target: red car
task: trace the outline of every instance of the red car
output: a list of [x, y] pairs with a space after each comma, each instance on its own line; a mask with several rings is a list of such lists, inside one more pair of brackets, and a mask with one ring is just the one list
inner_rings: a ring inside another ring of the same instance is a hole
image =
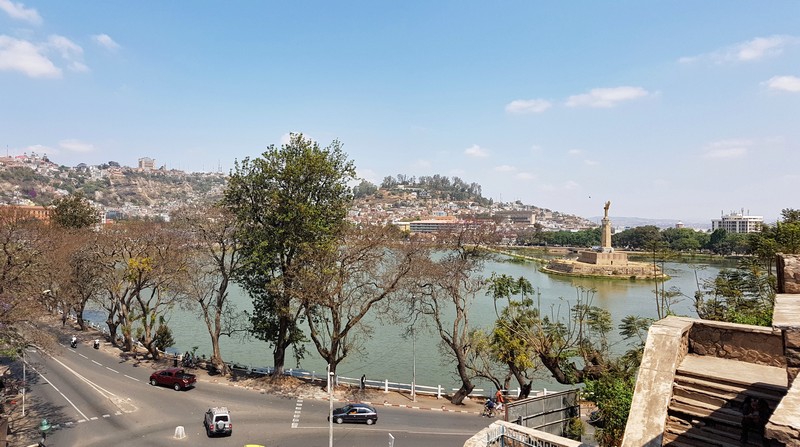
[[151, 374], [149, 382], [154, 386], [159, 385], [171, 387], [177, 391], [184, 389], [193, 385], [196, 381], [196, 377], [194, 374], [186, 373], [184, 369], [180, 368], [171, 368], [157, 371]]

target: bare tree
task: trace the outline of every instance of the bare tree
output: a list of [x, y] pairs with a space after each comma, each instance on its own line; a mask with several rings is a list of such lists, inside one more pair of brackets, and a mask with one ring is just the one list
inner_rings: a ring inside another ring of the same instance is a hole
[[48, 311], [42, 292], [47, 274], [45, 262], [49, 246], [49, 239], [45, 237], [43, 224], [34, 220], [27, 219], [15, 209], [11, 207], [0, 207], [0, 345], [4, 348], [14, 348], [26, 342], [32, 342], [44, 345], [51, 343], [51, 338], [43, 331], [38, 330], [33, 326], [26, 326], [26, 341], [19, 331], [23, 323], [36, 321]]
[[237, 312], [234, 304], [230, 302], [228, 289], [232, 276], [240, 261], [236, 236], [235, 218], [223, 208], [215, 206], [201, 209], [182, 209], [173, 220], [179, 228], [188, 233], [192, 250], [189, 260], [190, 266], [184, 292], [188, 301], [198, 307], [211, 339], [212, 351], [210, 360], [214, 369], [221, 374], [226, 375], [230, 374], [230, 369], [223, 360], [219, 342], [221, 335], [231, 336], [235, 333], [247, 331], [245, 315]]
[[330, 371], [335, 372], [337, 365], [351, 353], [360, 349], [365, 338], [373, 331], [363, 320], [368, 313], [377, 314], [378, 318], [391, 318], [392, 305], [407, 295], [410, 288], [409, 277], [414, 267], [427, 252], [416, 239], [407, 239], [393, 227], [350, 228], [338, 242], [338, 250], [322, 250], [315, 254], [313, 262], [299, 263], [306, 266], [296, 276], [297, 291], [308, 322], [310, 337], [320, 355], [330, 366]]
[[457, 373], [462, 385], [450, 400], [455, 404], [462, 404], [464, 398], [470, 394], [474, 388], [472, 381], [475, 373], [467, 366], [472, 348], [470, 341], [469, 311], [477, 293], [481, 291], [485, 279], [480, 275], [485, 257], [482, 247], [493, 239], [495, 233], [490, 225], [483, 226], [467, 226], [457, 233], [451, 235], [438, 247], [439, 251], [430, 255], [424, 263], [420, 263], [417, 275], [417, 294], [419, 298], [419, 312], [429, 317], [440, 337], [445, 357], [455, 361]]
[[[114, 226], [105, 236], [104, 252], [103, 287], [107, 293], [101, 302], [107, 313], [107, 323], [113, 340], [118, 327], [122, 329], [123, 350], [133, 350], [136, 337], [142, 343], [153, 358], [158, 359], [160, 355], [156, 345], [155, 333], [161, 323], [161, 316], [178, 304], [182, 284], [188, 270], [185, 240], [179, 234], [160, 224], [140, 222]], [[134, 338], [134, 329], [138, 332]]]

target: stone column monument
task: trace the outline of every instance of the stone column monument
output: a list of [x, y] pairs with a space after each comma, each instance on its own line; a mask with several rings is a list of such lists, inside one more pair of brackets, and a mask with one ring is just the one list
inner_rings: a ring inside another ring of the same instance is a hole
[[611, 202], [607, 201], [604, 207], [604, 216], [602, 220], [601, 237], [601, 251], [605, 253], [613, 252], [611, 241], [611, 225], [610, 220], [608, 217], [608, 212]]

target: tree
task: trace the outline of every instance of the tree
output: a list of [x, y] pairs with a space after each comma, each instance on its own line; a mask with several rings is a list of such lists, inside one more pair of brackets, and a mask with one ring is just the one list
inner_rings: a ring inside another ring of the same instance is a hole
[[[42, 224], [38, 221], [27, 219], [13, 207], [0, 207], [0, 349], [9, 349], [12, 353], [24, 342], [18, 328], [23, 327], [22, 323], [34, 321], [49, 311], [42, 293], [45, 282], [43, 280], [47, 277], [44, 261], [50, 247], [49, 240], [43, 236]], [[50, 344], [48, 335], [32, 326], [25, 325], [25, 329], [30, 328], [30, 341], [44, 345]]]
[[[518, 328], [532, 327], [539, 318], [539, 311], [533, 304], [532, 296], [534, 289], [530, 282], [523, 277], [515, 279], [507, 275], [497, 275], [493, 274], [489, 281], [488, 293], [493, 297], [497, 317], [492, 330], [489, 348], [495, 361], [507, 366], [509, 372], [517, 381], [521, 389], [520, 398], [527, 398], [531, 388], [531, 380], [528, 376], [527, 371], [535, 367], [535, 354], [528, 337], [519, 337]], [[498, 312], [497, 300], [506, 300], [506, 306]]]
[[440, 337], [445, 358], [455, 361], [456, 370], [462, 384], [451, 400], [456, 405], [462, 404], [464, 398], [470, 394], [474, 388], [472, 381], [474, 373], [468, 367], [468, 362], [472, 348], [470, 344], [469, 310], [478, 292], [483, 288], [484, 280], [480, 275], [485, 255], [481, 248], [487, 244], [494, 236], [493, 227], [487, 226], [472, 228], [465, 228], [453, 235], [441, 235], [444, 240], [437, 252], [419, 263], [419, 271], [417, 280], [418, 311], [429, 318]]
[[354, 198], [360, 198], [373, 195], [378, 191], [378, 187], [372, 183], [366, 180], [362, 180], [359, 184], [353, 188], [353, 192]]
[[762, 265], [756, 259], [744, 258], [736, 269], [726, 269], [721, 271], [716, 278], [704, 281], [701, 285], [701, 289], [695, 295], [695, 308], [700, 318], [712, 320], [754, 325], [767, 326], [771, 325], [775, 294], [775, 277], [768, 275]]
[[376, 319], [382, 321], [392, 318], [395, 313], [392, 306], [402, 307], [410, 288], [408, 279], [416, 265], [427, 252], [416, 239], [405, 240], [395, 227], [352, 227], [339, 238], [336, 250], [323, 250], [318, 253], [308, 253], [313, 258], [299, 264], [304, 266], [296, 277], [298, 292], [309, 328], [309, 335], [321, 357], [328, 363], [331, 372], [335, 372], [338, 364], [350, 354], [360, 349], [365, 338], [372, 334], [373, 328], [366, 324], [364, 318], [370, 313], [377, 314]]
[[75, 192], [65, 197], [55, 199], [52, 203], [51, 222], [61, 227], [74, 229], [91, 227], [97, 224], [100, 220], [98, 213], [80, 192]]
[[252, 335], [273, 345], [274, 377], [283, 375], [286, 350], [294, 346], [296, 355], [301, 353], [299, 343], [304, 337], [298, 326], [298, 319], [302, 312], [294, 295], [297, 287], [294, 276], [295, 262], [311, 250], [334, 249], [336, 239], [342, 230], [352, 197], [348, 182], [355, 178], [355, 167], [342, 151], [338, 140], [323, 148], [301, 134], [291, 134], [289, 142], [278, 148], [271, 146], [258, 158], [252, 160], [248, 158], [236, 163], [224, 195], [223, 204], [236, 218], [243, 262], [234, 276], [253, 299]]
[[184, 209], [177, 213], [173, 220], [179, 228], [189, 235], [192, 252], [189, 257], [190, 268], [183, 292], [191, 303], [196, 304], [211, 338], [212, 352], [210, 359], [213, 368], [222, 375], [230, 374], [230, 369], [224, 361], [219, 342], [221, 335], [230, 336], [237, 332], [243, 332], [242, 315], [237, 312], [235, 306], [229, 299], [229, 286], [233, 273], [239, 266], [241, 261], [234, 217], [222, 207], [214, 206], [200, 209]]

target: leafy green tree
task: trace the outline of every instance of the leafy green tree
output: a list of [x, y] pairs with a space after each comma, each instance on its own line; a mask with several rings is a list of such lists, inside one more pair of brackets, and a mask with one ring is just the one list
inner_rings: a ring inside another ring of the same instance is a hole
[[[535, 325], [540, 316], [538, 307], [535, 307], [531, 297], [535, 291], [530, 282], [523, 277], [515, 279], [507, 275], [497, 275], [493, 274], [489, 281], [488, 292], [493, 298], [497, 317], [491, 335], [491, 343], [489, 347], [493, 357], [498, 363], [506, 365], [510, 373], [517, 381], [521, 389], [520, 398], [527, 398], [531, 389], [531, 379], [526, 372], [536, 367], [536, 354], [529, 337], [520, 337], [518, 332], [519, 328], [529, 328]], [[506, 306], [498, 312], [497, 300], [506, 300]]]
[[360, 198], [373, 195], [378, 191], [378, 187], [372, 183], [366, 180], [362, 180], [359, 184], [353, 188], [353, 192], [354, 198]]
[[612, 236], [612, 243], [615, 247], [619, 247], [642, 250], [655, 241], [661, 240], [661, 234], [658, 227], [651, 225], [647, 225], [626, 230]]
[[235, 278], [253, 299], [252, 333], [258, 338], [273, 345], [274, 377], [282, 376], [288, 347], [294, 347], [296, 356], [301, 356], [303, 335], [298, 325], [302, 310], [294, 294], [298, 286], [293, 272], [296, 261], [312, 250], [333, 249], [338, 236], [344, 227], [346, 214], [352, 201], [351, 189], [347, 185], [355, 176], [355, 167], [342, 151], [341, 144], [336, 140], [326, 148], [300, 134], [292, 134], [288, 143], [278, 148], [271, 144], [260, 158], [248, 158], [236, 163], [224, 193], [223, 204], [236, 218], [238, 228], [237, 236], [241, 244], [242, 263], [235, 273]]
[[743, 258], [737, 269], [726, 269], [721, 271], [716, 278], [705, 281], [695, 296], [695, 308], [700, 318], [712, 320], [754, 325], [767, 326], [771, 325], [775, 294], [775, 277], [768, 275], [757, 259], [749, 258]]
[[586, 381], [584, 391], [590, 400], [595, 403], [601, 415], [602, 426], [595, 431], [595, 439], [600, 446], [607, 447], [620, 445], [624, 434], [634, 392], [636, 379], [636, 367], [623, 360], [619, 360], [611, 364], [604, 375]]
[[159, 316], [159, 324], [156, 330], [153, 343], [156, 348], [163, 351], [168, 347], [173, 346], [175, 342], [171, 329], [169, 328], [163, 315]]
[[77, 229], [82, 228], [91, 227], [99, 223], [100, 219], [97, 211], [88, 201], [81, 192], [77, 192], [61, 198], [55, 199], [52, 204], [51, 221], [60, 227]]

